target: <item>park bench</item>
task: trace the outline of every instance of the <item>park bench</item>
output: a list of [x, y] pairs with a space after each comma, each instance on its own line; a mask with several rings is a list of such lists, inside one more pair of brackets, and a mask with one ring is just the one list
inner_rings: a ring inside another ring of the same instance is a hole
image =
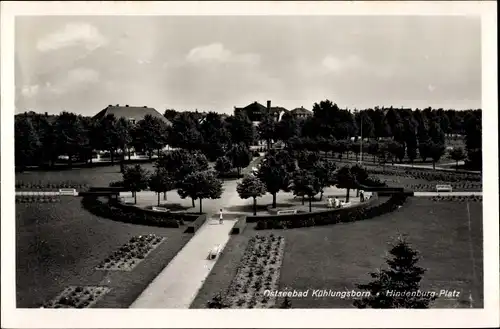
[[297, 210], [295, 209], [290, 209], [286, 210], [281, 210], [277, 211], [278, 216], [279, 215], [290, 214], [296, 214], [297, 212]]
[[77, 194], [76, 189], [68, 188], [62, 188], [64, 189], [59, 189], [59, 195], [70, 196], [74, 196], [78, 195], [78, 192]]
[[439, 192], [452, 192], [452, 186], [450, 185], [436, 185], [436, 191]]
[[219, 245], [215, 245], [210, 251], [208, 257], [209, 260], [213, 260], [217, 258], [221, 251], [221, 246]]
[[166, 208], [162, 207], [152, 207], [153, 212], [154, 211], [161, 212], [168, 212], [170, 211]]
[[341, 201], [340, 205], [341, 205], [342, 208], [351, 206], [351, 202], [347, 202]]

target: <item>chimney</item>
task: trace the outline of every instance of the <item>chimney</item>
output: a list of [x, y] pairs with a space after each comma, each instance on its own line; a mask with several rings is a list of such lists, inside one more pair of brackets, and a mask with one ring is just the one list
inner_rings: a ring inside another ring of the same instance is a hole
[[268, 100], [267, 103], [267, 109], [270, 110], [271, 106], [271, 100]]

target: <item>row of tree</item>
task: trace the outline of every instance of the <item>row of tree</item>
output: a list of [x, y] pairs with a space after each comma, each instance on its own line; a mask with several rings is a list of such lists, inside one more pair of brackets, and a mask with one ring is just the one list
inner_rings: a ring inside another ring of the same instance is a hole
[[256, 128], [244, 112], [228, 116], [213, 112], [208, 113], [165, 111], [165, 117], [171, 121], [171, 126], [157, 118], [147, 115], [135, 125], [124, 118], [115, 118], [112, 114], [98, 120], [66, 112], [56, 116], [49, 116], [32, 112], [16, 115], [15, 122], [15, 145], [16, 167], [20, 168], [54, 163], [60, 155], [68, 155], [70, 166], [74, 157], [86, 162], [91, 162], [93, 151], [98, 150], [108, 150], [113, 163], [115, 154], [119, 154], [123, 163], [126, 155], [123, 150], [133, 149], [150, 155], [168, 145], [172, 147], [202, 152], [211, 161], [226, 155], [233, 145], [238, 144], [249, 146], [260, 140], [267, 141], [268, 147], [279, 140], [289, 147], [299, 140], [315, 140], [318, 147], [332, 147], [335, 141], [345, 141], [358, 140], [359, 135], [372, 140], [390, 139], [394, 142], [391, 147], [401, 155], [405, 154], [411, 160], [416, 158], [418, 152], [422, 158], [434, 157], [445, 150], [445, 135], [464, 135], [466, 139], [466, 151], [468, 159], [472, 166], [481, 167], [482, 130], [481, 125], [481, 110], [458, 111], [427, 108], [423, 110], [416, 110], [389, 108], [378, 108], [351, 112], [340, 107], [328, 100], [314, 104], [313, 111], [314, 115], [305, 119], [299, 119], [286, 112], [278, 123], [272, 115], [264, 115], [262, 120]]
[[346, 189], [346, 202], [349, 202], [350, 189], [358, 189], [359, 185], [364, 183], [368, 180], [368, 175], [365, 169], [359, 165], [349, 166], [345, 166], [338, 169], [334, 162], [321, 157], [317, 153], [305, 151], [298, 154], [296, 159], [288, 150], [271, 150], [264, 158], [257, 174], [244, 177], [242, 181], [238, 183], [237, 188], [239, 196], [244, 199], [253, 198], [254, 203], [254, 216], [256, 213], [256, 198], [257, 198], [269, 193], [273, 196], [272, 208], [276, 208], [276, 199], [277, 193], [281, 191], [292, 192], [296, 196], [302, 197], [302, 201], [306, 196], [309, 201], [309, 211], [312, 211], [312, 201], [315, 196], [320, 194], [320, 201], [322, 198], [324, 189], [334, 185], [340, 188]]
[[[317, 194], [321, 194], [320, 201], [325, 188], [334, 185], [338, 187], [347, 189], [346, 199], [348, 203], [350, 190], [358, 188], [359, 184], [363, 184], [369, 178], [363, 167], [356, 165], [351, 167], [347, 166], [337, 169], [335, 163], [326, 159], [319, 157], [317, 153], [305, 151], [296, 159], [286, 150], [272, 150], [265, 157], [257, 173], [245, 176], [242, 181], [237, 184], [237, 192], [242, 199], [253, 198], [254, 204], [254, 216], [256, 212], [256, 199], [269, 192], [273, 197], [272, 207], [276, 208], [276, 197], [278, 192], [283, 191], [288, 192], [292, 191], [294, 195], [309, 199], [309, 210], [312, 211], [312, 200]], [[135, 198], [137, 192], [147, 189], [158, 193], [158, 206], [160, 202], [161, 192], [166, 199], [166, 192], [176, 189], [181, 198], [191, 198], [194, 208], [196, 199], [200, 201], [200, 213], [202, 213], [202, 199], [218, 199], [222, 193], [222, 183], [217, 177], [215, 171], [210, 169], [206, 156], [197, 151], [175, 150], [159, 158], [156, 163], [154, 172], [150, 173], [139, 165], [126, 167], [123, 176], [123, 186], [132, 191]]]
[[122, 185], [133, 193], [135, 202], [137, 201], [137, 192], [148, 189], [157, 193], [158, 197], [158, 205], [160, 205], [160, 197], [162, 192], [165, 200], [167, 192], [176, 189], [179, 195], [183, 199], [188, 197], [192, 199], [193, 207], [195, 206], [195, 200], [199, 201], [199, 210], [202, 214], [202, 201], [205, 199], [219, 199], [223, 192], [222, 183], [217, 177], [215, 171], [211, 170], [206, 157], [202, 154], [198, 152], [183, 150], [176, 150], [166, 154], [157, 160], [153, 174], [138, 165], [124, 168]]

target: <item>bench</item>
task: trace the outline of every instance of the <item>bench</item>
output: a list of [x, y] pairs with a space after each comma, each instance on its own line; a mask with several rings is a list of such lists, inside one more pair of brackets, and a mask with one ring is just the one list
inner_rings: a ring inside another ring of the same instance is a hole
[[340, 205], [342, 208], [351, 206], [351, 202], [345, 202], [341, 201]]
[[161, 212], [168, 212], [170, 211], [166, 208], [162, 207], [152, 207], [153, 212], [154, 211]]
[[288, 210], [281, 210], [277, 211], [278, 216], [279, 215], [290, 214], [297, 214], [297, 210], [295, 209], [290, 209]]
[[221, 246], [219, 245], [215, 245], [210, 251], [208, 257], [209, 260], [213, 260], [217, 258], [221, 251]]
[[436, 185], [436, 192], [452, 192], [452, 186], [450, 185]]
[[64, 189], [59, 189], [59, 195], [70, 196], [74, 196], [78, 195], [78, 192], [77, 194], [76, 189], [66, 188], [62, 188]]

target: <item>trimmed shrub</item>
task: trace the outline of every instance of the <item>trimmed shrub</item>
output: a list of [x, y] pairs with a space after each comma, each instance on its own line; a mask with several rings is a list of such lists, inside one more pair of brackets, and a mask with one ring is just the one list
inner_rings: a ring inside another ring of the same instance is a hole
[[371, 207], [356, 207], [332, 210], [332, 211], [317, 213], [309, 213], [297, 215], [281, 216], [270, 216], [258, 218], [257, 224], [255, 230], [274, 229], [293, 228], [328, 225], [342, 223], [346, 223], [373, 218], [395, 210], [405, 203], [407, 196], [405, 193], [396, 193], [391, 196], [387, 202]]
[[184, 233], [195, 233], [205, 222], [207, 218], [207, 215], [205, 214], [201, 214], [196, 220], [189, 224], [189, 225], [185, 231]]
[[[82, 198], [82, 204], [83, 208], [95, 215], [117, 221], [135, 224], [144, 225], [163, 227], [178, 228], [180, 225], [176, 219], [172, 217], [166, 217], [158, 216], [143, 212], [131, 211], [132, 207], [126, 208], [119, 206], [120, 204], [111, 200], [107, 202], [103, 202], [91, 195], [87, 195]], [[134, 206], [133, 208], [140, 210]]]
[[239, 218], [234, 227], [232, 228], [231, 233], [233, 235], [239, 234], [243, 233], [247, 223], [245, 215], [244, 217]]

